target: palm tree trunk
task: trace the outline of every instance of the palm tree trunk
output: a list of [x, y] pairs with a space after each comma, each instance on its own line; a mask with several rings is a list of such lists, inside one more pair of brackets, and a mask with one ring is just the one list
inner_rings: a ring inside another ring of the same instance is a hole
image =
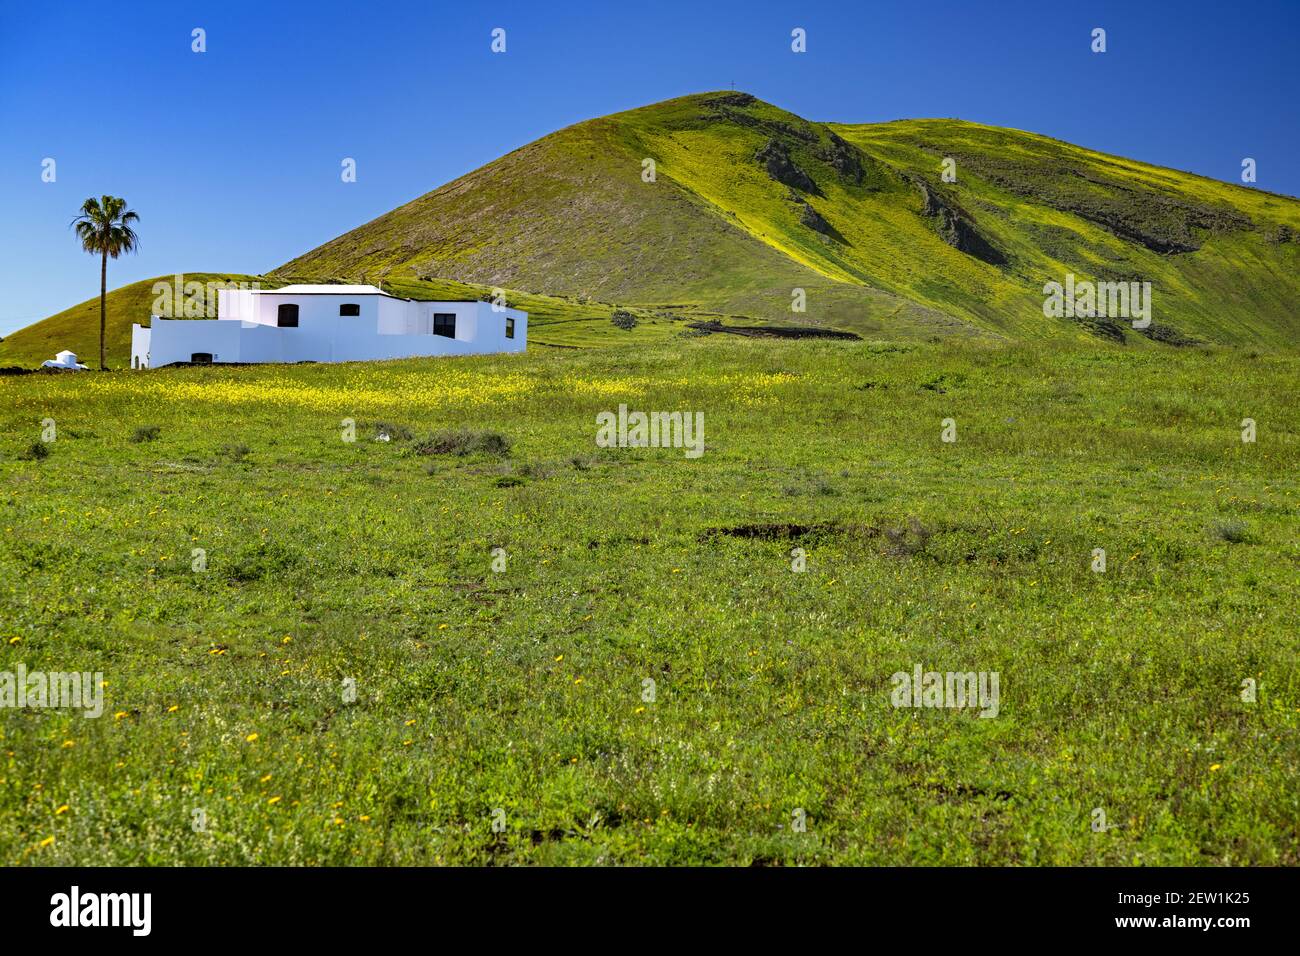
[[106, 326], [106, 275], [107, 249], [102, 252], [101, 269], [100, 323], [100, 335], [99, 339], [100, 349], [100, 370], [106, 370], [106, 348], [105, 344]]

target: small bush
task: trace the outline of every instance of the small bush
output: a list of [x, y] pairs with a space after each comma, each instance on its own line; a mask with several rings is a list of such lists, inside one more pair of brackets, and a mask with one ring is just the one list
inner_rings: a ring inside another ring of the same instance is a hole
[[617, 309], [612, 313], [610, 321], [613, 325], [622, 330], [629, 331], [637, 326], [637, 319], [631, 312], [621, 309]]
[[155, 441], [160, 437], [160, 426], [154, 425], [146, 425], [137, 427], [132, 434], [129, 439], [133, 443], [139, 443]]
[[487, 431], [457, 430], [440, 432], [416, 442], [413, 447], [415, 452], [422, 455], [450, 455], [465, 456], [476, 453], [480, 453], [504, 458], [509, 456], [511, 447], [508, 439], [499, 433]]
[[897, 557], [909, 557], [924, 552], [933, 534], [931, 530], [925, 528], [916, 518], [909, 518], [906, 528], [890, 529], [884, 529], [884, 533], [890, 544], [886, 551], [889, 555]]
[[961, 373], [950, 375], [946, 373], [941, 373], [919, 384], [920, 389], [933, 391], [943, 395], [950, 388], [964, 386], [967, 377]]
[[839, 492], [832, 483], [823, 478], [815, 478], [811, 485], [811, 492], [816, 495], [823, 496], [837, 496]]
[[233, 443], [224, 445], [221, 450], [221, 454], [225, 457], [236, 463], [243, 463], [251, 451], [248, 446], [241, 443]]
[[233, 581], [242, 583], [281, 576], [299, 563], [299, 556], [294, 552], [275, 542], [261, 542], [244, 549], [236, 558], [226, 572], [226, 577]]
[[1248, 526], [1240, 520], [1228, 520], [1230, 521], [1219, 522], [1212, 526], [1211, 533], [1213, 538], [1229, 543], [1246, 543], [1250, 538]]
[[36, 441], [23, 450], [18, 456], [21, 460], [38, 461], [43, 460], [49, 457], [50, 451], [47, 443], [40, 441]]
[[381, 421], [374, 424], [375, 440], [380, 441], [410, 441], [414, 436], [408, 427], [402, 425]]

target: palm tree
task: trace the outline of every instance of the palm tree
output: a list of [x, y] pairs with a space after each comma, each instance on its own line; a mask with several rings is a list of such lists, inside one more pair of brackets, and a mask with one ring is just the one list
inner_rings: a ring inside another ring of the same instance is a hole
[[139, 220], [137, 213], [127, 209], [125, 199], [104, 195], [99, 201], [92, 197], [84, 201], [80, 214], [72, 223], [85, 252], [101, 254], [100, 339], [100, 370], [106, 370], [106, 276], [107, 260], [110, 256], [115, 259], [125, 252], [135, 252], [138, 246], [138, 237], [130, 225]]

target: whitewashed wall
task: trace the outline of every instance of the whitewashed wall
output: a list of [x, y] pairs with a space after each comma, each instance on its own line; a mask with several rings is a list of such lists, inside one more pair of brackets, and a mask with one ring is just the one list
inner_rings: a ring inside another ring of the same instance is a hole
[[[333, 295], [254, 293], [243, 290], [222, 290], [218, 293], [219, 319], [176, 320], [153, 317], [151, 329], [133, 326], [132, 367], [158, 367], [177, 362], [189, 362], [195, 353], [212, 353], [214, 362], [331, 362], [526, 351], [527, 313], [512, 308], [496, 312], [487, 302], [411, 302], [377, 294]], [[416, 332], [422, 328], [432, 329], [433, 313], [456, 314], [456, 338]], [[278, 307], [282, 302], [299, 305], [299, 327], [277, 327]], [[360, 307], [360, 316], [339, 316], [341, 303], [357, 303]], [[515, 338], [505, 339], [506, 318], [515, 318]]]

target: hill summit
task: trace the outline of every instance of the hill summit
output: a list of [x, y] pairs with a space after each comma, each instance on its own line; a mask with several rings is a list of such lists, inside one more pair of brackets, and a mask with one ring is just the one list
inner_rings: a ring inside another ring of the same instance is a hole
[[[911, 120], [865, 125], [811, 122], [740, 91], [688, 96], [572, 126], [549, 135], [309, 252], [283, 267], [293, 273], [343, 275], [384, 270], [643, 306], [681, 306], [772, 321], [807, 321], [883, 336], [955, 331], [1016, 337], [1086, 335], [1120, 341], [1139, 337], [1129, 323], [1085, 316], [1058, 319], [1044, 314], [1044, 285], [1052, 281], [1150, 282], [1153, 318], [1141, 335], [1171, 344], [1194, 340], [1295, 342], [1300, 323], [1294, 304], [1300, 288], [1300, 201], [1090, 151], [1042, 136], [955, 120]], [[794, 289], [804, 289], [806, 312], [792, 311]]]

